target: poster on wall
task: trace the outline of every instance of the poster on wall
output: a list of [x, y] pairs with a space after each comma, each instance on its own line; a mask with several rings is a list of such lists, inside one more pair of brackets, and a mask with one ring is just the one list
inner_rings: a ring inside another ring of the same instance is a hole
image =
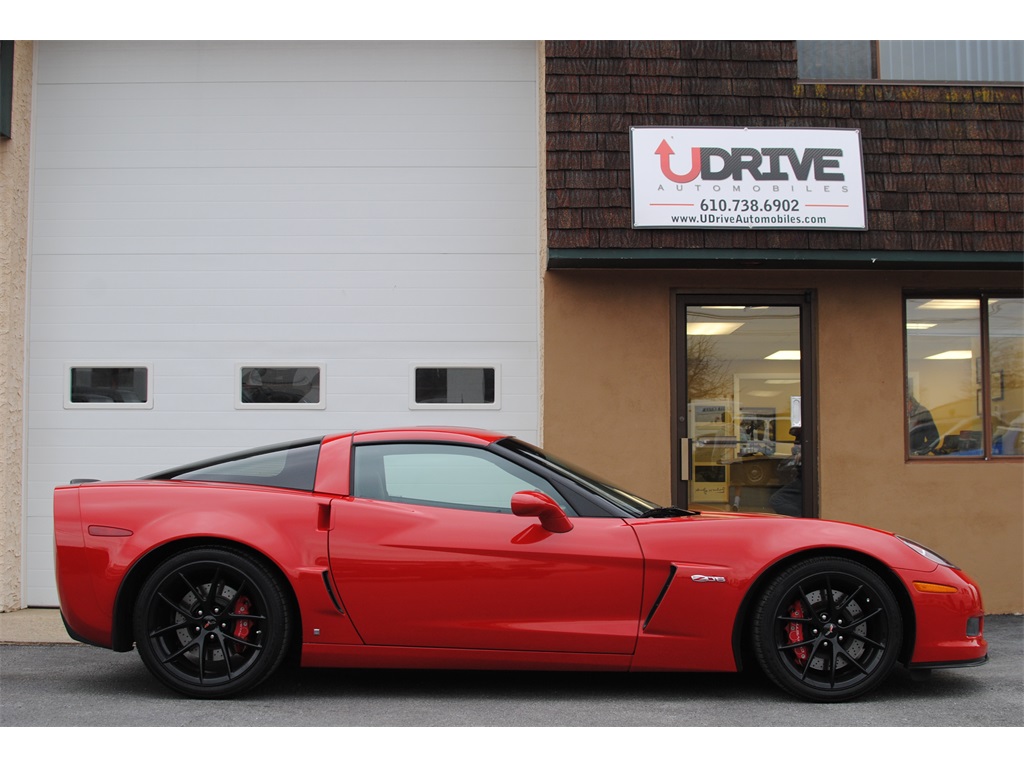
[[630, 140], [633, 228], [824, 229], [867, 229], [866, 210], [860, 131], [847, 129], [772, 128], [632, 127]]

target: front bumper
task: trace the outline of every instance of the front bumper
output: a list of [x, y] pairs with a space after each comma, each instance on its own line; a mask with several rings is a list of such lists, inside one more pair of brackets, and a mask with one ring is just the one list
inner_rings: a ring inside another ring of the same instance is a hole
[[[905, 582], [914, 606], [916, 622], [916, 639], [914, 649], [907, 666], [912, 669], [929, 669], [983, 665], [988, 659], [988, 647], [984, 635], [984, 613], [980, 589], [964, 572], [940, 565], [935, 571], [926, 574], [907, 572], [901, 574]], [[944, 587], [947, 591], [934, 591], [936, 586]]]

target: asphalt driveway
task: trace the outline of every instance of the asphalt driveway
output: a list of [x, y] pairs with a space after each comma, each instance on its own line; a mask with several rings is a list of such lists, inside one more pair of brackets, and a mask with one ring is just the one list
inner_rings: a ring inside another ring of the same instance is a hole
[[986, 636], [990, 644], [990, 662], [982, 667], [935, 672], [928, 681], [914, 682], [902, 668], [875, 693], [854, 702], [824, 705], [793, 700], [757, 674], [621, 674], [289, 669], [249, 695], [226, 701], [187, 700], [165, 689], [150, 676], [135, 653], [120, 654], [77, 644], [50, 645], [0, 644], [0, 723], [4, 726], [428, 726], [602, 726], [606, 727], [799, 726], [1024, 726], [1024, 616], [995, 616], [986, 618]]

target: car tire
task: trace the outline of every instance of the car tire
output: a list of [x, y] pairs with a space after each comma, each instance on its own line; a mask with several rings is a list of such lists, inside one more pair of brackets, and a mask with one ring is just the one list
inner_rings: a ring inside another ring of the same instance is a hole
[[289, 604], [280, 581], [262, 563], [250, 556], [223, 547], [202, 547], [183, 551], [160, 564], [144, 582], [135, 602], [133, 624], [135, 640], [141, 658], [152, 674], [170, 689], [195, 698], [225, 698], [254, 688], [275, 672], [287, 654], [292, 625]]
[[838, 557], [820, 557], [800, 562], [784, 570], [763, 590], [755, 608], [752, 628], [754, 654], [767, 677], [784, 690], [799, 697], [818, 702], [836, 702], [854, 699], [876, 688], [890, 673], [899, 656], [903, 633], [903, 623], [898, 604], [890, 589], [877, 573], [861, 563]]

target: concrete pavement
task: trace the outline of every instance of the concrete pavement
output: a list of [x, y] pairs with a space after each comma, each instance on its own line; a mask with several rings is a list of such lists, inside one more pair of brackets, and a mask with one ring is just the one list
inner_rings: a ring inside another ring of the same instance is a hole
[[68, 634], [64, 626], [58, 609], [42, 608], [28, 608], [11, 612], [0, 613], [0, 644], [60, 644], [76, 642]]

